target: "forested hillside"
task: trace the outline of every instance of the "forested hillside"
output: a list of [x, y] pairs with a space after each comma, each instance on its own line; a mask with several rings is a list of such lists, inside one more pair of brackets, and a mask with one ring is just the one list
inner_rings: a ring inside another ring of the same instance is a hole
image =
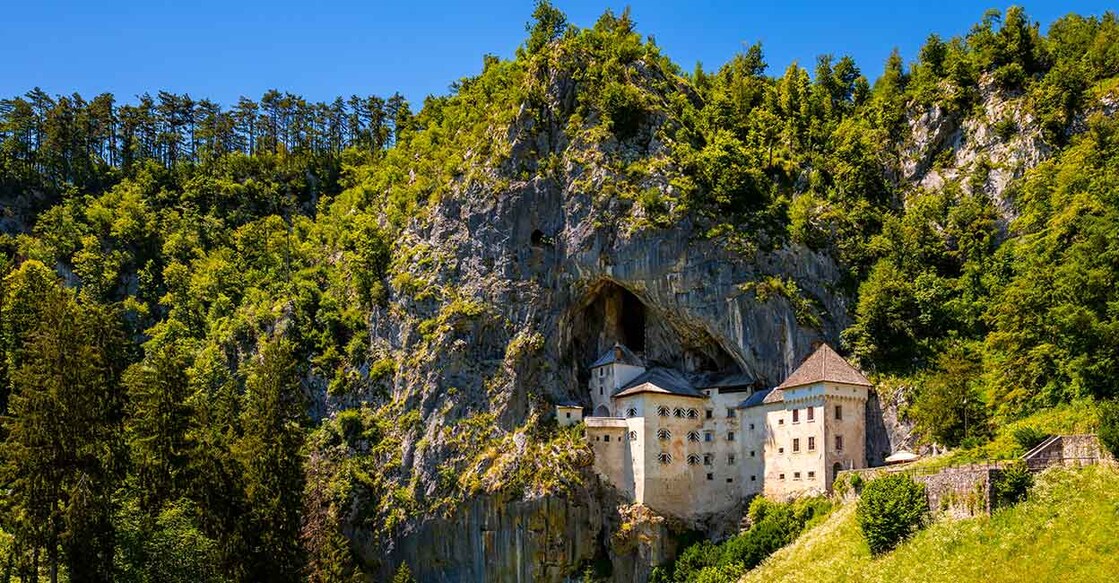
[[758, 43], [716, 68], [683, 69], [638, 31], [628, 11], [581, 30], [542, 0], [513, 59], [482, 57], [482, 70], [414, 110], [400, 97], [355, 97], [318, 104], [275, 91], [225, 106], [187, 95], [54, 97], [37, 90], [0, 102], [0, 195], [4, 278], [0, 295], [0, 489], [0, 571], [25, 581], [57, 574], [71, 580], [210, 581], [387, 579], [401, 567], [465, 578], [489, 568], [460, 548], [425, 546], [432, 523], [548, 503], [547, 521], [580, 542], [546, 557], [506, 554], [492, 563], [552, 580], [596, 565], [600, 573], [643, 572], [619, 516], [589, 472], [582, 438], [550, 423], [552, 402], [584, 398], [582, 368], [596, 348], [594, 304], [611, 285], [638, 299], [651, 334], [646, 353], [690, 354], [713, 370], [743, 374], [771, 387], [821, 338], [854, 355], [919, 443], [974, 449], [1009, 422], [1067, 402], [1091, 411], [1097, 401], [1119, 398], [1119, 120], [1119, 22], [1114, 14], [1063, 17], [1043, 30], [1018, 7], [988, 13], [962, 38], [929, 37], [914, 62], [856, 63], [841, 52], [772, 72]]

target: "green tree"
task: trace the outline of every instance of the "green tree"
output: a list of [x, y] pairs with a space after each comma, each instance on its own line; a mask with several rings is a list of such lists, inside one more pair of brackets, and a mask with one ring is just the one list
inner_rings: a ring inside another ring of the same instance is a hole
[[856, 516], [861, 531], [872, 553], [878, 555], [889, 551], [917, 531], [923, 524], [927, 516], [928, 508], [924, 485], [916, 482], [908, 475], [899, 473], [880, 477], [870, 481], [863, 489], [857, 505]]
[[246, 498], [250, 511], [246, 537], [249, 542], [248, 573], [250, 579], [274, 581], [297, 581], [304, 561], [298, 542], [304, 480], [300, 450], [303, 444], [306, 409], [292, 342], [281, 336], [261, 341], [258, 359], [250, 365], [245, 384], [244, 404], [240, 419], [242, 434], [234, 447], [234, 454], [242, 467]]

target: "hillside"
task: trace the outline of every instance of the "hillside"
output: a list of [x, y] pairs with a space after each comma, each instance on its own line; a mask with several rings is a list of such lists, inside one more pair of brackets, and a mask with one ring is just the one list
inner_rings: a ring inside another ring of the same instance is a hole
[[981, 581], [1004, 582], [1031, 581], [1100, 581], [1119, 571], [1119, 543], [1113, 535], [1119, 503], [1119, 472], [1115, 467], [1095, 466], [1076, 470], [1052, 469], [1040, 475], [1026, 502], [999, 510], [989, 517], [937, 522], [884, 556], [872, 559], [855, 521], [855, 503], [846, 503], [822, 524], [806, 532], [793, 544], [780, 550], [743, 578], [743, 583], [769, 581], [915, 581], [928, 582]]
[[772, 72], [758, 43], [711, 69], [687, 69], [668, 58], [626, 10], [580, 29], [546, 1], [538, 2], [514, 58], [480, 57], [480, 70], [414, 109], [398, 95], [315, 103], [275, 90], [229, 107], [164, 91], [130, 103], [34, 90], [0, 103], [0, 288], [1, 549], [19, 578], [56, 568], [73, 580], [382, 580], [407, 567], [421, 580], [560, 580], [588, 570], [619, 581], [640, 579], [674, 555], [681, 539], [736, 526], [738, 515], [695, 526], [629, 508], [588, 471], [590, 453], [577, 431], [558, 430], [552, 416], [557, 401], [588, 402], [586, 365], [618, 338], [657, 364], [764, 388], [779, 383], [820, 340], [839, 347], [877, 383], [866, 447], [872, 462], [903, 446], [1014, 455], [1003, 429], [1038, 412], [1088, 410], [1119, 395], [1119, 309], [1119, 22], [1114, 15], [1069, 15], [1043, 29], [1018, 7], [981, 15], [968, 33], [947, 40], [931, 34], [913, 62], [857, 63], [839, 52]]

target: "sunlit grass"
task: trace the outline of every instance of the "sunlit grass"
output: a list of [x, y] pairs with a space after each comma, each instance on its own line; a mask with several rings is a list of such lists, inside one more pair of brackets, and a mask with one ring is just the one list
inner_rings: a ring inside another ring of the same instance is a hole
[[743, 581], [919, 581], [923, 583], [966, 581], [1008, 582], [1027, 581], [1111, 581], [1119, 570], [1119, 471], [1115, 466], [1094, 466], [1081, 469], [1054, 469], [1041, 474], [1028, 499], [1021, 504], [997, 511], [993, 516], [956, 521], [946, 520], [933, 524], [890, 553], [878, 558], [872, 558], [855, 521], [854, 503], [849, 503], [832, 514], [827, 522], [807, 532], [793, 544], [781, 550], [745, 577]]

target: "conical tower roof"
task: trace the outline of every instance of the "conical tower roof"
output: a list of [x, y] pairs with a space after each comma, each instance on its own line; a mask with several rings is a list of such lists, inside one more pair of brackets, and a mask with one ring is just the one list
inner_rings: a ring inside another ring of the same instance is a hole
[[864, 375], [853, 367], [827, 344], [821, 344], [798, 368], [776, 388], [783, 389], [823, 382], [839, 383], [866, 386], [873, 386]]

